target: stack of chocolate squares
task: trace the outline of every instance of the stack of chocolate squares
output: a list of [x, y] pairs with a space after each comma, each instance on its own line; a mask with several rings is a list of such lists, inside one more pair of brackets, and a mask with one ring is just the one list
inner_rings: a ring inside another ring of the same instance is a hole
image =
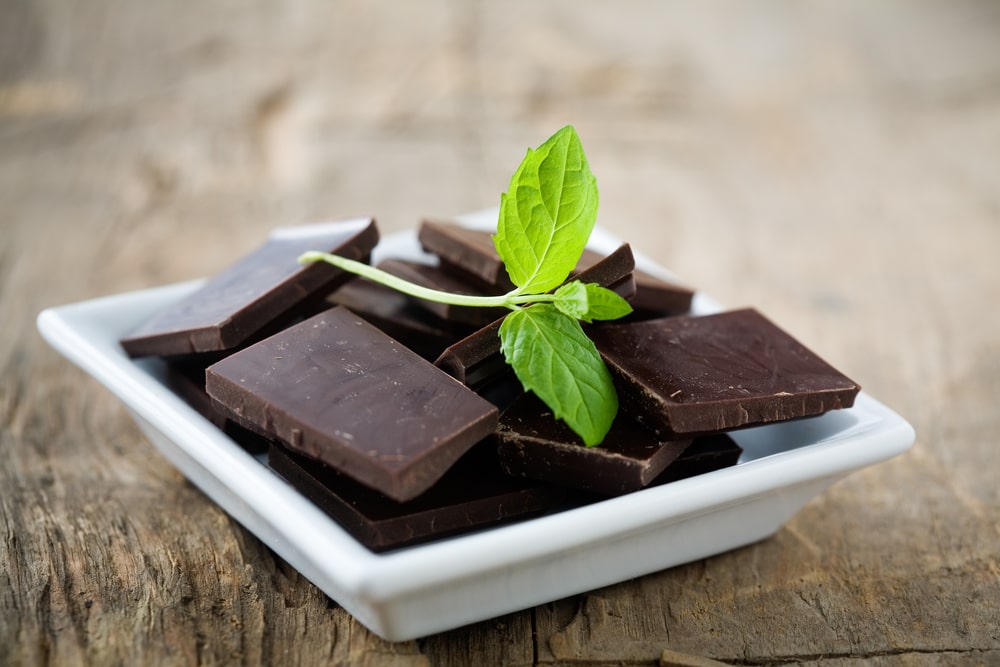
[[[277, 230], [263, 246], [121, 341], [128, 355], [165, 357], [173, 388], [239, 442], [256, 451], [267, 448], [269, 465], [371, 550], [384, 551], [524, 517], [553, 512], [735, 464], [741, 451], [725, 433], [737, 428], [811, 416], [852, 405], [859, 387], [751, 308], [704, 316], [690, 315], [692, 290], [636, 270], [631, 249], [625, 244], [606, 257], [587, 251], [572, 277], [609, 287], [630, 300], [636, 311], [625, 320], [586, 326], [615, 378], [622, 409], [602, 446], [588, 448], [533, 395], [524, 393], [501, 357], [497, 331], [504, 312], [448, 306], [417, 300], [325, 264], [298, 265], [297, 256], [308, 250], [323, 250], [355, 259], [367, 259], [379, 238], [374, 220], [363, 219]], [[502, 294], [512, 289], [489, 234], [450, 223], [423, 222], [417, 238], [437, 260], [434, 264], [388, 259], [378, 267], [424, 286], [472, 294]]]

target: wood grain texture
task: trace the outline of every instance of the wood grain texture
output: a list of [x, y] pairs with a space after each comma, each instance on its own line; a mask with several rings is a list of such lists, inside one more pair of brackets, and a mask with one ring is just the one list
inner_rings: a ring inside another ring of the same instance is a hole
[[[155, 3], [0, 0], [0, 561], [0, 664], [644, 665], [691, 656], [740, 665], [1000, 665], [1000, 409], [1000, 8], [994, 2], [580, 2], [346, 2]], [[216, 507], [159, 456], [109, 394], [46, 347], [34, 330], [34, 316], [47, 306], [205, 275], [257, 244], [274, 225], [373, 213], [386, 233], [412, 226], [423, 215], [443, 216], [495, 205], [523, 151], [566, 123], [577, 125], [602, 191], [600, 223], [728, 306], [755, 305], [915, 424], [919, 439], [911, 453], [838, 482], [768, 540], [719, 556], [417, 641], [391, 644], [376, 638]]]

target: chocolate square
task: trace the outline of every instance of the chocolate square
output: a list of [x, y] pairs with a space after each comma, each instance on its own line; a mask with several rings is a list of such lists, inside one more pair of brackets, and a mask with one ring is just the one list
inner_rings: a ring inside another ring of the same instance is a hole
[[368, 486], [400, 501], [414, 498], [434, 484], [455, 461], [473, 445], [496, 430], [497, 408], [475, 393], [344, 307], [335, 307], [209, 366], [206, 377], [206, 390], [219, 406], [242, 425], [284, 441], [294, 451], [323, 461]]
[[298, 264], [297, 257], [309, 250], [329, 251], [357, 261], [367, 257], [378, 240], [378, 232], [373, 219], [366, 218], [321, 224], [277, 229], [261, 247], [210, 279], [200, 288], [179, 302], [159, 312], [120, 342], [131, 357], [188, 355], [232, 350], [260, 337], [261, 332], [292, 321], [299, 307], [323, 296], [350, 277], [348, 273], [324, 263]]
[[632, 323], [595, 326], [587, 330], [617, 380], [621, 405], [648, 426], [667, 435], [682, 436], [719, 432], [749, 426], [821, 414], [832, 409], [851, 407], [860, 387], [754, 309], [743, 309], [705, 316], [677, 316]]

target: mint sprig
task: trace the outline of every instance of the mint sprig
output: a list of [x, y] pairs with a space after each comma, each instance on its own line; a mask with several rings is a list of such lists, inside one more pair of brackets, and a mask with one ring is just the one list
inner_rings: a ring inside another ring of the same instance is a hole
[[418, 298], [459, 306], [511, 308], [500, 329], [501, 352], [526, 390], [534, 393], [590, 447], [602, 443], [617, 413], [618, 402], [611, 376], [593, 342], [585, 334], [579, 322], [616, 319], [631, 312], [631, 307], [619, 294], [593, 283], [565, 282], [578, 262], [595, 224], [599, 199], [597, 187], [575, 128], [566, 125], [535, 150], [530, 150], [512, 177], [507, 193], [502, 193], [497, 233], [493, 241], [515, 288], [501, 296], [471, 296], [433, 290], [409, 282], [366, 264], [327, 253], [309, 252], [299, 257], [300, 262], [323, 261]]

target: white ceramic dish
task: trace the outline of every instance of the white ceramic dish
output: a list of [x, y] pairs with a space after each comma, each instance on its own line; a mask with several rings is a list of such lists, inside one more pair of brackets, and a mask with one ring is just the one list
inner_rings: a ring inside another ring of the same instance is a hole
[[[155, 311], [198, 287], [196, 281], [101, 298], [45, 310], [38, 318], [38, 328], [52, 346], [108, 388], [123, 402], [158, 449], [206, 494], [372, 631], [389, 640], [412, 639], [529, 607], [739, 547], [769, 536], [814, 496], [848, 473], [901, 454], [915, 439], [913, 428], [895, 413], [862, 391], [853, 408], [805, 420], [745, 430], [733, 435], [745, 451], [737, 466], [556, 514], [383, 554], [369, 552], [322, 512], [177, 397], [163, 383], [163, 364], [156, 360], [129, 360], [117, 341]], [[413, 233], [384, 238], [377, 251], [386, 256], [419, 256]], [[593, 248], [610, 252], [619, 242], [599, 229], [592, 237]], [[495, 225], [495, 213], [468, 216], [469, 225]], [[697, 295], [693, 310], [706, 313], [718, 308], [702, 295]], [[639, 258], [640, 267], [655, 273], [665, 271]]]

